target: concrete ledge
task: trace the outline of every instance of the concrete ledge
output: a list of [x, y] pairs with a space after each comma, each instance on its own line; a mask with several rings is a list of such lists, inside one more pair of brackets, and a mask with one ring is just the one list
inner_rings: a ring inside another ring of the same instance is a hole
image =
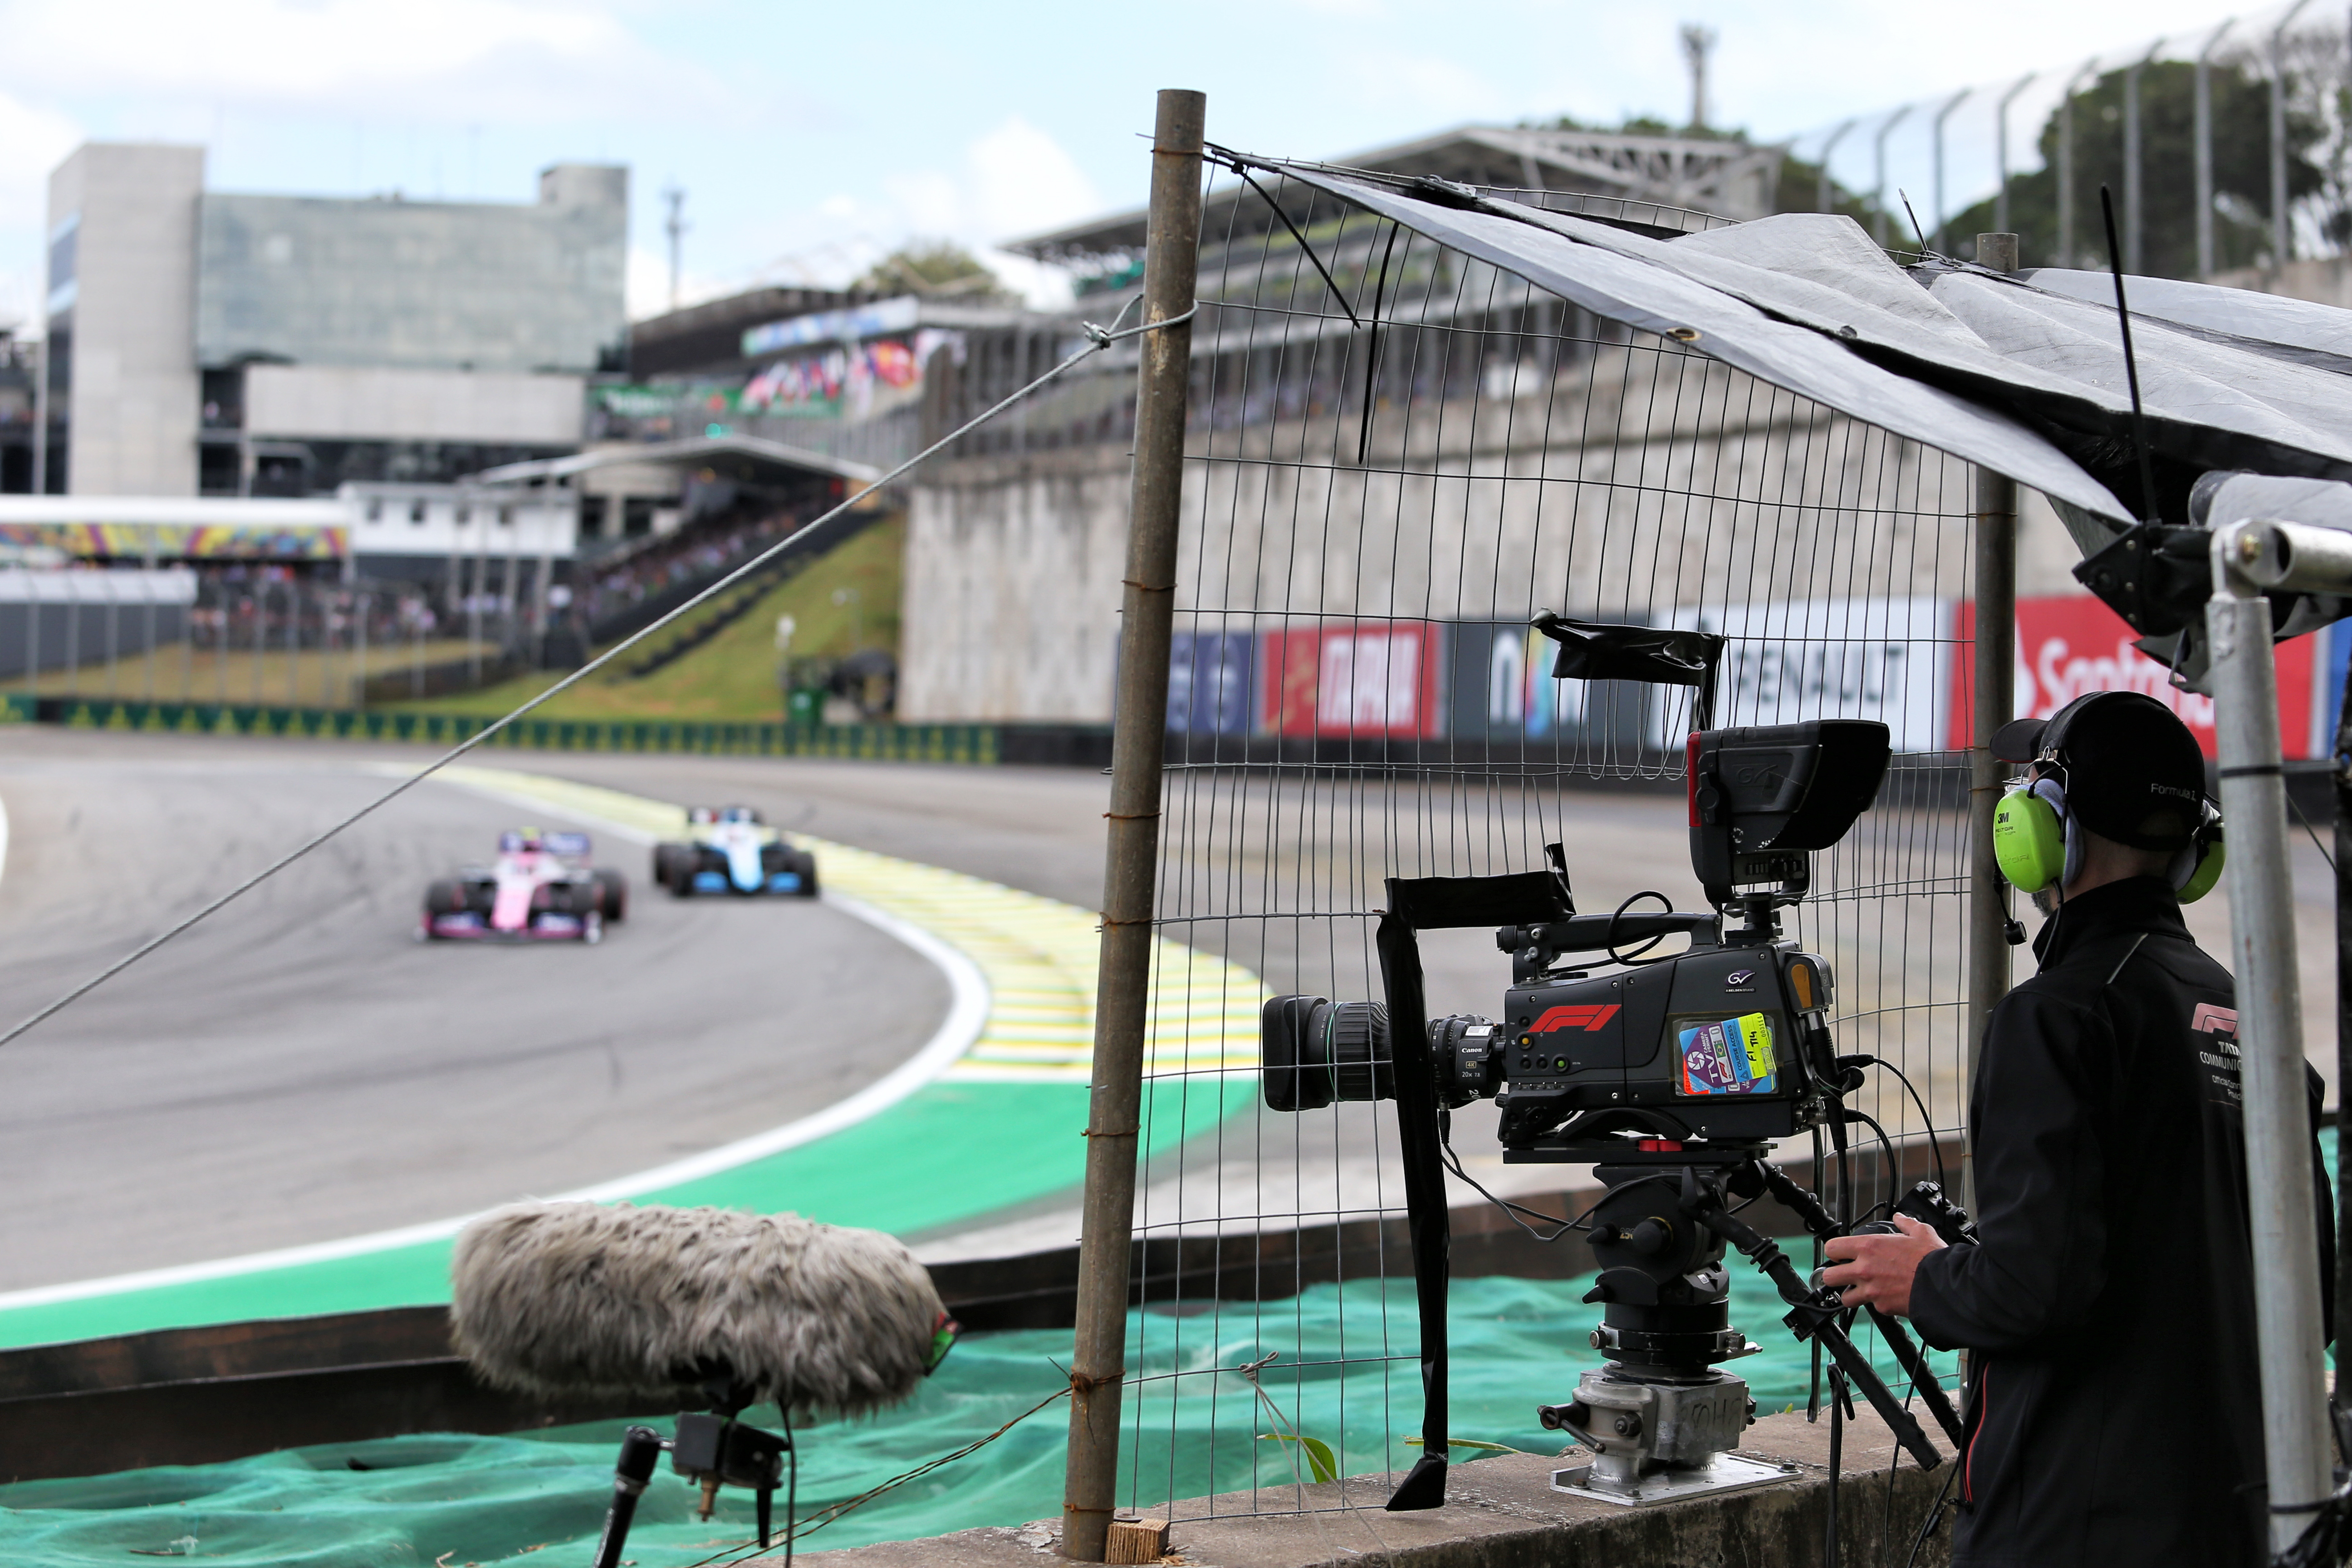
[[[1198, 1568], [1310, 1568], [1378, 1557], [1385, 1568], [1564, 1568], [1583, 1563], [1620, 1568], [1814, 1568], [1822, 1561], [1830, 1504], [1828, 1423], [1784, 1414], [1752, 1426], [1742, 1456], [1797, 1466], [1795, 1479], [1752, 1490], [1643, 1508], [1582, 1500], [1549, 1489], [1550, 1472], [1576, 1459], [1500, 1455], [1452, 1469], [1445, 1508], [1410, 1514], [1381, 1510], [1392, 1479], [1366, 1475], [1338, 1483], [1236, 1493], [1181, 1502], [1172, 1508], [1171, 1560]], [[1864, 1407], [1845, 1431], [1837, 1501], [1842, 1562], [1901, 1565], [1909, 1563], [1914, 1539], [1954, 1468], [1951, 1456], [1935, 1473], [1921, 1472], [1907, 1457], [1890, 1469], [1896, 1452], [1884, 1426]], [[835, 1552], [795, 1554], [807, 1568], [1049, 1568], [1057, 1563], [1058, 1520]], [[1953, 1514], [1949, 1507], [1917, 1552], [1916, 1568], [1946, 1568]], [[781, 1568], [781, 1556], [753, 1562]]]

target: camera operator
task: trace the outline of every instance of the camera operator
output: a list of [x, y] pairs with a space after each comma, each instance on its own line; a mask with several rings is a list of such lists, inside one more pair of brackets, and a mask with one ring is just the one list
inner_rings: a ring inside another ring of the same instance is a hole
[[[1968, 1446], [1958, 1468], [1955, 1568], [2074, 1563], [2221, 1565], [2268, 1562], [2255, 1312], [2232, 978], [2189, 937], [2178, 890], [2202, 891], [2200, 863], [2217, 852], [2199, 746], [2172, 711], [2139, 693], [2101, 692], [2075, 700], [2048, 721], [2019, 721], [1999, 731], [1995, 754], [2031, 769], [2003, 803], [2003, 835], [2038, 829], [2042, 842], [2002, 866], [2048, 918], [2033, 943], [2041, 968], [1997, 1005], [1983, 1040], [1969, 1112], [1980, 1245], [1946, 1247], [1928, 1227], [1897, 1217], [1903, 1234], [1832, 1239], [1823, 1279], [1854, 1303], [1908, 1316], [1931, 1345], [1969, 1351]], [[2323, 1282], [2332, 1279], [2332, 1210], [2315, 1135], [2322, 1082], [2309, 1074]]]

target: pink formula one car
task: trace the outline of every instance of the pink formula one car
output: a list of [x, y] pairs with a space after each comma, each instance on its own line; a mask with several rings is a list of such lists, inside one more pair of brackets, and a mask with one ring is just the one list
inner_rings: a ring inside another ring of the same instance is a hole
[[491, 867], [467, 866], [453, 877], [428, 885], [417, 940], [601, 941], [604, 926], [625, 919], [627, 891], [625, 880], [617, 870], [592, 868], [588, 835], [523, 828], [501, 834], [498, 858]]

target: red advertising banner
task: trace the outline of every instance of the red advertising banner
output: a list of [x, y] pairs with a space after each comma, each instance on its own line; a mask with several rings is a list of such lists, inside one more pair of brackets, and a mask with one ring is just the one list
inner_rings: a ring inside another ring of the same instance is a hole
[[[2078, 695], [2105, 689], [2139, 691], [2167, 704], [2187, 723], [2209, 758], [2218, 755], [2211, 699], [2172, 687], [2168, 669], [2133, 647], [2137, 636], [2119, 616], [2095, 597], [2085, 595], [2020, 599], [2017, 611], [2016, 717], [2049, 717]], [[2275, 655], [2284, 756], [2292, 759], [2309, 757], [2315, 639], [2306, 636], [2278, 645]], [[1973, 660], [1973, 605], [1964, 600], [1958, 605], [1957, 630], [1962, 655], [1954, 660], [1951, 745], [1962, 750], [1969, 744], [1972, 724], [1969, 684]]]
[[1263, 721], [1267, 730], [1284, 736], [1414, 738], [1442, 734], [1440, 628], [1428, 624], [1374, 622], [1265, 634], [1263, 664]]

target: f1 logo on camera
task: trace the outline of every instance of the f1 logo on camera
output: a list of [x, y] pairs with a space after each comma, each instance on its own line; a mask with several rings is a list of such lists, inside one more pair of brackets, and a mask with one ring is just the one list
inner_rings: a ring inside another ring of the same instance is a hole
[[1588, 1033], [1602, 1029], [1620, 1010], [1620, 1005], [1555, 1005], [1541, 1015], [1533, 1025], [1530, 1033], [1541, 1034], [1580, 1028]]

